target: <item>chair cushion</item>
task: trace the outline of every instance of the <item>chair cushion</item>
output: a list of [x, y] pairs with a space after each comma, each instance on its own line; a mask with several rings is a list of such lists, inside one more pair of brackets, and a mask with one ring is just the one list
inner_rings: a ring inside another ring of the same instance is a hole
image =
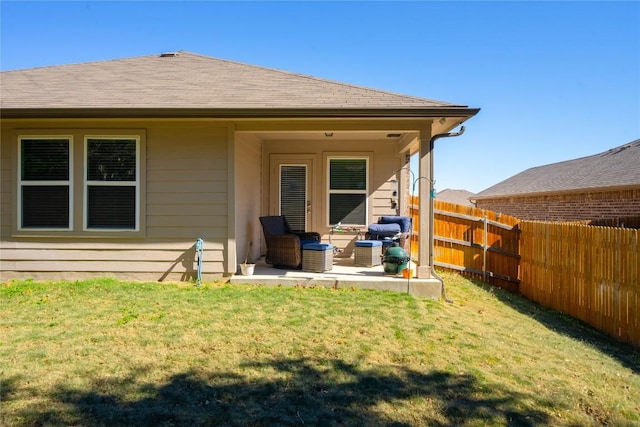
[[380, 216], [378, 223], [381, 224], [398, 224], [400, 227], [400, 231], [404, 233], [409, 232], [411, 228], [411, 218], [404, 216]]
[[286, 224], [283, 216], [266, 216], [260, 218], [261, 223], [266, 234], [273, 235], [282, 235], [287, 234]]
[[390, 237], [395, 235], [401, 232], [401, 228], [399, 224], [395, 223], [387, 224], [383, 224], [377, 223], [379, 224], [370, 224], [368, 228], [370, 234], [373, 234], [379, 236], [386, 237]]
[[312, 243], [308, 243], [304, 245], [303, 246], [303, 250], [307, 250], [322, 251], [330, 250], [332, 247], [332, 245], [327, 243], [319, 243], [316, 242]]
[[355, 242], [355, 247], [373, 247], [382, 246], [382, 241], [378, 240], [359, 240]]

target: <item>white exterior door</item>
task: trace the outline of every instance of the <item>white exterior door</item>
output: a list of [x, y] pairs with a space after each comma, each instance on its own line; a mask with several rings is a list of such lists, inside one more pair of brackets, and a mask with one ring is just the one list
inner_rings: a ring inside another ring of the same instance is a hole
[[306, 231], [311, 223], [312, 206], [310, 177], [312, 176], [312, 161], [306, 159], [280, 158], [274, 160], [271, 168], [272, 174], [272, 188], [274, 196], [271, 200], [271, 211], [276, 214], [285, 216], [286, 220], [293, 231], [299, 232]]

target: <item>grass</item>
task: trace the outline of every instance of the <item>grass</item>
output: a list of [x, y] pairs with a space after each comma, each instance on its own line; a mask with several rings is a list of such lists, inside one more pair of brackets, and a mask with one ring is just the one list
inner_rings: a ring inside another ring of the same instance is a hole
[[476, 284], [458, 276], [445, 274], [448, 295], [454, 299], [454, 304], [412, 298], [404, 294], [351, 290], [276, 288], [208, 283], [200, 287], [184, 284], [126, 283], [109, 280], [46, 283], [27, 281], [0, 283], [0, 424], [8, 426], [62, 425], [236, 425], [241, 426], [302, 425], [482, 426], [505, 425], [543, 426], [640, 425], [640, 351], [614, 342], [581, 323], [503, 291]]

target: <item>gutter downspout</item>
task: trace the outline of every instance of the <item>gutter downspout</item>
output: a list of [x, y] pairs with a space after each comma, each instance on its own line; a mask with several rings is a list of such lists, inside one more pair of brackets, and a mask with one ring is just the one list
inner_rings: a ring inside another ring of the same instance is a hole
[[[430, 218], [429, 223], [429, 235], [431, 239], [429, 247], [429, 264], [431, 271], [431, 275], [437, 279], [441, 283], [442, 295], [446, 302], [453, 303], [453, 301], [447, 297], [444, 281], [435, 271], [433, 262], [434, 254], [434, 220], [435, 216], [434, 211], [434, 198], [435, 200], [434, 187], [435, 182], [432, 178], [430, 182], [431, 187], [430, 192], [429, 214]], [[431, 137], [430, 142], [430, 170], [432, 175], [434, 170], [434, 157], [433, 153], [434, 149], [434, 144], [437, 139], [448, 137], [454, 137], [462, 135], [466, 128], [463, 125], [458, 132], [452, 132], [440, 134], [437, 134]]]

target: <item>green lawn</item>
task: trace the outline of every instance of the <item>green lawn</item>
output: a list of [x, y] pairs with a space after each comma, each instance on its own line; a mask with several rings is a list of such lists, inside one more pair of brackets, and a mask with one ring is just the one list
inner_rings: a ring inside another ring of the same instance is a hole
[[275, 288], [208, 283], [199, 288], [189, 284], [125, 283], [108, 280], [59, 283], [16, 282], [0, 283], [0, 426], [51, 425], [193, 425], [283, 426], [294, 425], [477, 426], [494, 425], [613, 426], [640, 425], [640, 351], [613, 341], [578, 322], [503, 291], [481, 286], [456, 275], [444, 274], [451, 303], [417, 299], [404, 294], [353, 290]]

